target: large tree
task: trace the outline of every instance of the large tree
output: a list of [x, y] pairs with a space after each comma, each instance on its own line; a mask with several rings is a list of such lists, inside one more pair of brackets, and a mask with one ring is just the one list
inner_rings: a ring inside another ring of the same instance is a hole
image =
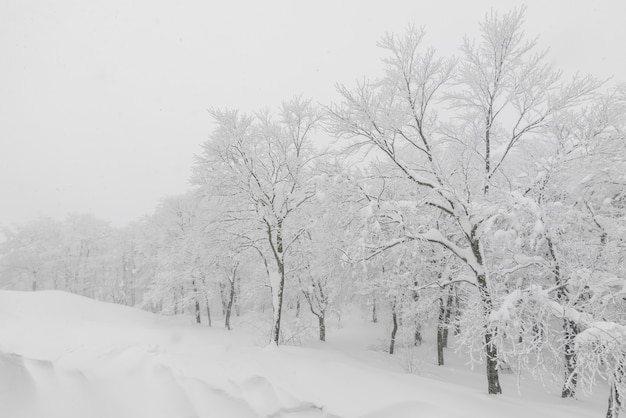
[[355, 139], [363, 146], [372, 147], [395, 166], [395, 175], [404, 179], [416, 189], [415, 200], [425, 209], [433, 210], [445, 218], [444, 222], [418, 226], [389, 241], [388, 248], [410, 240], [425, 240], [443, 247], [456, 256], [471, 273], [482, 311], [482, 343], [487, 369], [488, 391], [491, 395], [501, 393], [498, 375], [499, 350], [493, 339], [498, 330], [488, 322], [493, 308], [497, 277], [491, 274], [492, 262], [484, 248], [487, 238], [484, 225], [510, 197], [511, 181], [516, 175], [519, 146], [543, 133], [546, 127], [558, 113], [581, 102], [598, 84], [591, 78], [576, 79], [566, 83], [561, 81], [560, 74], [549, 66], [543, 53], [537, 52], [535, 42], [527, 40], [522, 30], [523, 11], [514, 11], [501, 16], [491, 12], [480, 25], [480, 40], [463, 39], [461, 59], [438, 58], [433, 49], [422, 49], [424, 32], [411, 27], [403, 36], [386, 35], [379, 44], [386, 52], [384, 77], [371, 82], [362, 82], [354, 89], [338, 86], [343, 102], [328, 108], [331, 119], [330, 127], [336, 135]]

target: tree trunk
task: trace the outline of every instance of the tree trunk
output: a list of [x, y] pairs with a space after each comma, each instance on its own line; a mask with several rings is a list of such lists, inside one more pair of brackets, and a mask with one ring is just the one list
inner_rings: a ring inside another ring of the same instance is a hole
[[279, 272], [280, 276], [280, 281], [278, 285], [277, 293], [275, 297], [276, 302], [273, 306], [274, 312], [274, 320], [271, 339], [274, 343], [278, 345], [280, 336], [280, 328], [281, 324], [282, 308], [284, 287], [285, 277], [284, 272], [284, 268], [281, 267]]
[[[564, 383], [561, 396], [564, 398], [574, 397], [577, 383], [577, 376], [575, 372], [576, 362], [576, 357], [574, 339], [578, 332], [576, 325], [571, 321], [565, 319], [563, 323], [564, 335], [564, 368], [565, 370]], [[555, 282], [559, 289], [557, 296], [558, 300], [564, 304], [569, 301], [569, 297], [564, 287], [560, 269], [560, 265], [558, 261], [555, 247], [551, 239], [547, 237], [548, 252], [553, 262], [553, 273], [555, 278]]]
[[220, 297], [222, 309], [222, 315], [225, 316], [226, 314], [227, 303], [227, 299], [225, 293], [225, 284], [221, 282], [219, 284], [220, 293]]
[[395, 299], [392, 305], [392, 321], [393, 325], [391, 335], [389, 354], [394, 354], [395, 342], [396, 334], [398, 327], [397, 315], [396, 310], [396, 304]]
[[240, 293], [241, 295], [240, 279], [236, 281], [235, 294], [234, 303], [235, 313], [237, 317], [239, 317], [241, 312]]
[[201, 324], [201, 319], [200, 304], [198, 296], [198, 290], [195, 284], [195, 279], [192, 283], [194, 293], [195, 305], [195, 316], [196, 322], [197, 324]]
[[448, 348], [448, 339], [449, 331], [451, 320], [451, 316], [453, 308], [454, 298], [451, 287], [447, 298], [447, 302], [445, 308], [445, 312], [443, 320], [443, 325], [444, 325], [443, 329], [442, 340], [443, 348]]
[[296, 318], [300, 318], [300, 311], [301, 307], [300, 303], [300, 299], [298, 296], [296, 299]]
[[422, 344], [421, 326], [419, 322], [419, 321], [416, 320], [415, 326], [414, 339], [414, 346], [418, 346]]
[[458, 296], [458, 288], [456, 294], [455, 292], [454, 311], [454, 335], [456, 336], [460, 334], [461, 332], [460, 321], [461, 315], [461, 311], [460, 300]]
[[610, 386], [610, 394], [608, 402], [608, 407], [607, 411], [606, 418], [618, 418], [621, 407], [621, 400], [618, 392], [614, 382]]
[[372, 317], [371, 321], [376, 324], [378, 320], [377, 315], [377, 311], [376, 298], [373, 298], [372, 309]]
[[319, 337], [320, 341], [325, 341], [326, 330], [325, 325], [325, 315], [323, 311], [318, 317], [319, 329]]
[[563, 323], [564, 335], [565, 342], [564, 347], [564, 362], [565, 370], [564, 383], [561, 396], [564, 398], [574, 397], [577, 383], [577, 372], [576, 374], [577, 356], [575, 350], [575, 344], [574, 340], [578, 332], [578, 328], [574, 322], [569, 320], [565, 319]]
[[[279, 344], [283, 299], [285, 276], [285, 269], [283, 248], [282, 227], [282, 220], [279, 219], [277, 223], [276, 246], [276, 250], [274, 254], [278, 270], [279, 278], [278, 289], [272, 289], [272, 294], [275, 290], [276, 294], [273, 297], [273, 323], [272, 328], [271, 341], [277, 345]], [[271, 243], [271, 230], [268, 231], [270, 238]]]
[[437, 351], [438, 365], [443, 367], [444, 363], [444, 342], [445, 320], [445, 306], [443, 302], [443, 298], [439, 298], [439, 311], [437, 331]]
[[207, 315], [208, 321], [208, 326], [211, 327], [212, 325], [210, 308], [208, 295], [209, 294], [205, 293], [205, 302]]
[[497, 366], [497, 360], [498, 356], [496, 347], [492, 341], [493, 337], [493, 333], [488, 330], [485, 334], [484, 338], [485, 340], [487, 359], [487, 366], [488, 394], [501, 394], [502, 390], [499, 382], [499, 378]]
[[226, 329], [231, 330], [230, 320], [231, 316], [232, 308], [234, 300], [235, 294], [235, 279], [234, 275], [231, 281], [230, 279], [230, 293], [228, 301], [226, 308], [225, 317], [225, 325]]
[[[489, 316], [492, 310], [493, 305], [487, 283], [487, 278], [484, 272], [481, 272], [483, 265], [483, 260], [480, 245], [480, 241], [472, 236], [471, 243], [472, 252], [477, 262], [476, 280], [480, 294], [483, 310], [484, 332], [484, 337], [486, 360], [486, 369], [488, 388], [488, 394], [501, 394], [502, 390], [499, 382], [498, 365], [498, 353], [497, 348], [493, 341], [495, 331], [489, 326], [488, 321]], [[471, 234], [474, 235], [474, 230]]]

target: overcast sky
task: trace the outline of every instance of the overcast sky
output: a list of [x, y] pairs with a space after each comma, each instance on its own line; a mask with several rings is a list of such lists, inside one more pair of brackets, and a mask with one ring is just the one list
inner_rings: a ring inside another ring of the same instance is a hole
[[[196, 1], [112, 0], [102, 1], [0, 0], [0, 226], [22, 223], [41, 215], [61, 218], [68, 212], [90, 212], [119, 226], [151, 212], [161, 197], [186, 192], [193, 158], [212, 130], [207, 107], [229, 107], [250, 110], [278, 104], [298, 92], [324, 103], [334, 99], [334, 82], [348, 83], [381, 70], [376, 42], [385, 31], [401, 31], [410, 23], [427, 26], [428, 41], [444, 52], [454, 52], [463, 34], [475, 35], [478, 22], [491, 7], [505, 11], [523, 3], [499, 0], [419, 1]], [[578, 71], [626, 81], [626, 24], [626, 0], [609, 1], [527, 0], [526, 33], [541, 36], [540, 43], [551, 49], [551, 60], [569, 73]]]

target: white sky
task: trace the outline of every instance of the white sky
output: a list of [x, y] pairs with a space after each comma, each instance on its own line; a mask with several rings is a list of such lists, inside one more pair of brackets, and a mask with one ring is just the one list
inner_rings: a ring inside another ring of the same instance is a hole
[[[40, 215], [62, 218], [66, 212], [90, 212], [119, 226], [151, 212], [160, 198], [187, 190], [193, 156], [212, 130], [207, 107], [235, 107], [249, 110], [276, 105], [298, 92], [324, 103], [334, 99], [334, 82], [348, 83], [381, 70], [376, 42], [385, 31], [401, 32], [410, 22], [427, 27], [430, 42], [444, 52], [455, 52], [464, 33], [475, 35], [478, 22], [491, 7], [505, 11], [523, 3], [511, 0], [407, 1], [195, 1], [113, 0], [101, 1], [71, 0], [0, 0], [0, 226], [21, 223]], [[555, 65], [571, 73], [579, 71], [626, 82], [626, 0], [613, 1], [527, 0], [526, 33], [540, 36], [541, 45], [549, 46]]]

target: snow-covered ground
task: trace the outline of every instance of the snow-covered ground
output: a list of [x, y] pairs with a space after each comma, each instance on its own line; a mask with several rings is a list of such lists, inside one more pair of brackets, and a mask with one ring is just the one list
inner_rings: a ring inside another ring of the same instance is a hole
[[[447, 352], [449, 366], [434, 366], [434, 350], [427, 344], [410, 352], [401, 349], [394, 357], [371, 348], [383, 341], [384, 325], [370, 323], [355, 316], [343, 320], [342, 327], [330, 327], [327, 343], [305, 343], [301, 346], [264, 346], [265, 339], [251, 322], [236, 317], [234, 331], [195, 325], [186, 317], [162, 317], [131, 308], [99, 302], [62, 292], [24, 292], [0, 291], [0, 418], [118, 418], [333, 417], [390, 418], [413, 417], [534, 417], [569, 418], [603, 416], [605, 409], [603, 390], [591, 398], [561, 400], [556, 386], [550, 394], [536, 381], [523, 378], [518, 392], [515, 375], [502, 375], [504, 396], [488, 396], [482, 370], [471, 370], [451, 351]], [[418, 373], [406, 373], [407, 367]]]

